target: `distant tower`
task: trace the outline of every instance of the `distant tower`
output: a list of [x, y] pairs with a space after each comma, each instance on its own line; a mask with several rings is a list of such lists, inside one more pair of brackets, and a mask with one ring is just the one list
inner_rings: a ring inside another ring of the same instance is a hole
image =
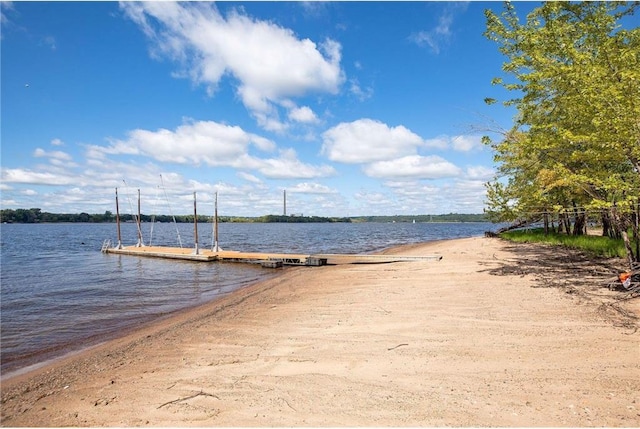
[[283, 193], [284, 210], [284, 215], [285, 217], [287, 213], [286, 204], [286, 190], [284, 190]]

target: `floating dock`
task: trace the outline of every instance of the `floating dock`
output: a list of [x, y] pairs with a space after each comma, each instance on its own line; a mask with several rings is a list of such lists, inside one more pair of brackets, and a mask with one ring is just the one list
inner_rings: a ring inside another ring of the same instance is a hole
[[204, 262], [223, 261], [261, 264], [259, 265], [269, 268], [277, 268], [286, 265], [311, 266], [321, 266], [329, 264], [378, 263], [384, 263], [410, 261], [430, 261], [443, 259], [441, 255], [417, 256], [355, 254], [294, 254], [249, 252], [222, 250], [218, 245], [217, 192], [215, 196], [214, 236], [214, 242], [211, 249], [200, 248], [198, 244], [197, 212], [196, 207], [196, 192], [193, 193], [194, 201], [194, 232], [195, 242], [193, 248], [153, 246], [145, 246], [142, 241], [140, 202], [140, 190], [138, 190], [138, 215], [136, 219], [138, 238], [138, 243], [134, 246], [123, 246], [121, 239], [120, 220], [117, 187], [115, 193], [116, 209], [117, 245], [113, 246], [110, 240], [104, 240], [101, 251], [104, 253], [161, 258]]
[[135, 246], [115, 247], [105, 244], [102, 249], [103, 253], [126, 255], [205, 262], [231, 262], [254, 263], [269, 268], [276, 268], [286, 265], [311, 266], [321, 266], [329, 264], [383, 263], [417, 261], [437, 261], [442, 259], [442, 255], [412, 256], [390, 255], [352, 254], [298, 254], [276, 253], [248, 252], [221, 250], [216, 251], [207, 249], [182, 248], [155, 246]]

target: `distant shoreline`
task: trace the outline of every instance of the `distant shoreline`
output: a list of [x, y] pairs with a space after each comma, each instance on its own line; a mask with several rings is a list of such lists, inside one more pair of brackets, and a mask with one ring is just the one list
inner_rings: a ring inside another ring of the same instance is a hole
[[[333, 217], [322, 216], [286, 215], [267, 215], [255, 217], [237, 216], [219, 216], [217, 220], [221, 223], [367, 223], [371, 222], [382, 223], [442, 223], [455, 222], [459, 223], [482, 222], [490, 222], [484, 214], [470, 214], [450, 213], [435, 215], [427, 214], [417, 215], [367, 216]], [[102, 214], [74, 213], [54, 213], [44, 212], [37, 208], [30, 209], [4, 209], [0, 211], [0, 223], [115, 223], [116, 217], [110, 210]], [[184, 223], [193, 223], [194, 215], [158, 215], [140, 214], [141, 222]], [[120, 222], [135, 222], [136, 216], [129, 214], [120, 214]], [[198, 223], [212, 222], [212, 216], [198, 215]]]

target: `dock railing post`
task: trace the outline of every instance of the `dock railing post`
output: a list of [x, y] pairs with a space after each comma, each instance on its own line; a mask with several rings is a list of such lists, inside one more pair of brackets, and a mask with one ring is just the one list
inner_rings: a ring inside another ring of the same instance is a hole
[[218, 238], [218, 193], [216, 190], [215, 196], [215, 200], [214, 219], [214, 247], [213, 251], [217, 252], [219, 251]]
[[118, 192], [117, 187], [115, 188], [116, 204], [116, 216], [117, 236], [117, 240], [118, 240], [116, 248], [119, 249], [122, 249], [121, 236], [120, 217], [119, 213]]
[[140, 189], [138, 189], [138, 202], [137, 200], [138, 206], [137, 204], [138, 212], [136, 221], [137, 227], [137, 232], [138, 240], [136, 246], [137, 247], [143, 247], [142, 235], [141, 226], [141, 208], [140, 193]]
[[193, 194], [194, 198], [194, 239], [195, 245], [194, 250], [194, 254], [197, 255], [199, 254], [198, 239], [197, 218], [196, 197], [196, 193], [195, 190]]

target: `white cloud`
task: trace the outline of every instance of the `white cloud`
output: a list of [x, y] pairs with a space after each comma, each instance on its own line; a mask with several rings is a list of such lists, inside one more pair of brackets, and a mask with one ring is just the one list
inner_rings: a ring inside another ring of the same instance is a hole
[[417, 148], [424, 145], [423, 139], [403, 126], [390, 127], [381, 122], [370, 119], [362, 119], [349, 123], [342, 123], [324, 132], [323, 137], [322, 154], [334, 161], [349, 163], [364, 163], [392, 159], [402, 156], [416, 153]]
[[407, 182], [406, 186], [392, 186], [393, 198], [397, 207], [401, 208], [404, 213], [426, 214], [461, 213], [482, 213], [486, 191], [482, 181], [456, 179], [452, 181], [434, 182], [427, 184], [421, 184], [417, 182]]
[[3, 37], [2, 30], [12, 26], [12, 24], [6, 14], [9, 11], [14, 11], [13, 1], [0, 1], [0, 41]]
[[299, 108], [294, 108], [289, 111], [289, 119], [296, 122], [305, 123], [311, 124], [319, 122], [319, 121], [315, 113], [307, 106], [304, 106]]
[[459, 135], [455, 136], [451, 139], [452, 146], [454, 150], [462, 152], [468, 152], [477, 148], [482, 148], [481, 136]]
[[268, 178], [277, 179], [306, 179], [331, 176], [335, 174], [335, 168], [326, 165], [316, 166], [304, 163], [297, 159], [296, 152], [292, 149], [281, 150], [279, 158], [275, 158], [256, 161], [256, 169], [261, 173]]
[[407, 180], [391, 180], [384, 182], [384, 186], [390, 188], [409, 189], [413, 189], [422, 186], [418, 180], [409, 179]]
[[43, 185], [68, 185], [77, 183], [75, 178], [71, 174], [69, 175], [58, 174], [50, 172], [38, 172], [26, 169], [16, 168], [12, 169], [2, 169], [1, 174], [2, 182], [9, 183], [34, 184]]
[[302, 1], [298, 3], [302, 8], [305, 13], [310, 16], [318, 17], [325, 13], [330, 6], [330, 3], [318, 1], [312, 1]]
[[54, 146], [64, 146], [64, 142], [61, 140], [57, 138], [55, 138], [49, 143]]
[[474, 166], [472, 167], [468, 167], [466, 176], [470, 179], [475, 180], [480, 180], [485, 182], [491, 180], [495, 174], [495, 170], [492, 168], [484, 166]]
[[381, 178], [399, 178], [434, 179], [453, 177], [459, 176], [461, 172], [460, 168], [438, 156], [426, 156], [412, 155], [388, 161], [379, 161], [366, 166], [362, 169], [367, 176]]
[[303, 179], [329, 176], [335, 174], [335, 168], [325, 165], [317, 166], [301, 162], [293, 149], [281, 149], [277, 158], [260, 158], [250, 154], [250, 147], [254, 146], [263, 151], [272, 151], [276, 147], [273, 142], [260, 136], [246, 132], [239, 127], [220, 124], [212, 121], [186, 123], [180, 126], [174, 131], [163, 129], [153, 131], [138, 129], [128, 133], [128, 140], [113, 140], [109, 147], [93, 146], [88, 147], [87, 156], [92, 158], [97, 164], [107, 155], [137, 155], [150, 157], [158, 161], [189, 165], [197, 165], [204, 164], [215, 167], [229, 167], [257, 171], [269, 178], [294, 178]]
[[455, 13], [459, 10], [464, 12], [467, 8], [468, 2], [454, 2], [456, 3], [447, 4], [443, 12], [439, 15], [437, 24], [429, 30], [425, 30], [413, 33], [409, 36], [409, 40], [415, 43], [419, 46], [427, 46], [434, 54], [439, 54], [442, 48], [446, 46], [450, 43], [453, 33], [451, 29], [454, 22]]
[[60, 151], [54, 151], [48, 152], [40, 148], [36, 148], [33, 155], [36, 157], [41, 158], [39, 157], [54, 159], [62, 161], [71, 161], [72, 157], [68, 153]]
[[[88, 158], [82, 167], [63, 168], [47, 163], [33, 170], [21, 168], [13, 169], [0, 168], [0, 187], [3, 193], [3, 207], [10, 208], [39, 207], [52, 212], [79, 212], [100, 213], [115, 208], [114, 187], [119, 189], [121, 213], [132, 213], [131, 202], [135, 200], [136, 189], [140, 189], [142, 196], [142, 209], [144, 213], [165, 214], [190, 214], [193, 209], [192, 191], [197, 191], [199, 213], [212, 213], [214, 193], [219, 192], [220, 213], [224, 215], [254, 216], [272, 212], [281, 206], [281, 191], [275, 191], [253, 174], [242, 171], [235, 173], [248, 181], [238, 184], [223, 181], [211, 182], [206, 180], [191, 178], [175, 171], [167, 170], [168, 166], [142, 160], [128, 160], [124, 162], [114, 159], [109, 152], [115, 152], [111, 148], [107, 151], [91, 150], [90, 154], [100, 154], [101, 158]], [[298, 160], [294, 149], [281, 151], [277, 158], [264, 160], [253, 158], [252, 162], [258, 172], [268, 177], [292, 179], [319, 177], [335, 173], [332, 167], [324, 166], [313, 166]], [[331, 195], [322, 184], [296, 185], [299, 196], [304, 192], [314, 195]], [[47, 185], [47, 190], [39, 190], [36, 195], [29, 185]], [[225, 177], [216, 173], [214, 177]]]
[[354, 194], [354, 198], [358, 201], [365, 206], [384, 206], [388, 207], [392, 204], [392, 200], [385, 193], [377, 192], [360, 191]]
[[481, 213], [484, 205], [486, 194], [485, 182], [481, 180], [458, 180], [451, 184], [446, 193], [449, 195], [456, 195], [455, 199], [448, 202], [451, 206], [449, 211], [453, 212], [468, 213]]
[[275, 144], [271, 141], [260, 136], [246, 132], [239, 127], [220, 124], [212, 121], [188, 122], [178, 127], [173, 131], [165, 129], [154, 131], [139, 129], [129, 132], [127, 140], [114, 140], [109, 147], [104, 148], [93, 146], [89, 147], [89, 155], [99, 157], [100, 153], [140, 155], [148, 156], [159, 161], [198, 165], [202, 163], [212, 166], [244, 166], [246, 162], [251, 162], [248, 152], [251, 145], [262, 151], [271, 151], [275, 149]]
[[426, 139], [425, 142], [425, 146], [429, 147], [430, 148], [439, 149], [443, 150], [448, 148], [449, 146], [450, 141], [449, 137], [445, 135], [442, 135], [432, 139]]
[[409, 36], [409, 39], [420, 46], [428, 46], [434, 54], [439, 54], [442, 46], [448, 43], [451, 36], [451, 32], [450, 27], [453, 21], [453, 16], [449, 13], [445, 13], [439, 17], [437, 26], [427, 31], [420, 31]]
[[363, 89], [360, 84], [358, 80], [354, 78], [350, 80], [350, 84], [349, 91], [352, 94], [361, 101], [365, 101], [373, 96], [373, 89], [370, 87]]
[[261, 184], [264, 182], [257, 177], [251, 174], [244, 172], [236, 172], [237, 176], [249, 182], [257, 184]]
[[288, 187], [287, 190], [288, 193], [317, 194], [331, 194], [336, 193], [336, 191], [322, 184], [314, 183], [302, 182], [304, 183], [299, 183], [293, 187]]
[[130, 18], [139, 25], [152, 42], [152, 54], [158, 57], [167, 57], [181, 64], [181, 74], [197, 83], [206, 85], [209, 93], [213, 94], [223, 76], [228, 75], [238, 80], [237, 92], [243, 102], [263, 128], [275, 131], [283, 131], [288, 126], [280, 121], [277, 108], [293, 98], [313, 92], [336, 94], [345, 78], [340, 66], [341, 56], [341, 44], [329, 39], [319, 43], [307, 39], [300, 39], [289, 29], [281, 27], [272, 22], [257, 20], [242, 14], [236, 10], [223, 17], [213, 4], [196, 2], [148, 2], [136, 3], [122, 2], [121, 7]]
[[461, 135], [453, 136], [441, 135], [434, 138], [425, 140], [425, 146], [436, 149], [440, 149], [442, 150], [450, 148], [459, 152], [468, 152], [477, 149], [481, 149], [483, 146], [481, 140], [481, 136], [473, 135]]

